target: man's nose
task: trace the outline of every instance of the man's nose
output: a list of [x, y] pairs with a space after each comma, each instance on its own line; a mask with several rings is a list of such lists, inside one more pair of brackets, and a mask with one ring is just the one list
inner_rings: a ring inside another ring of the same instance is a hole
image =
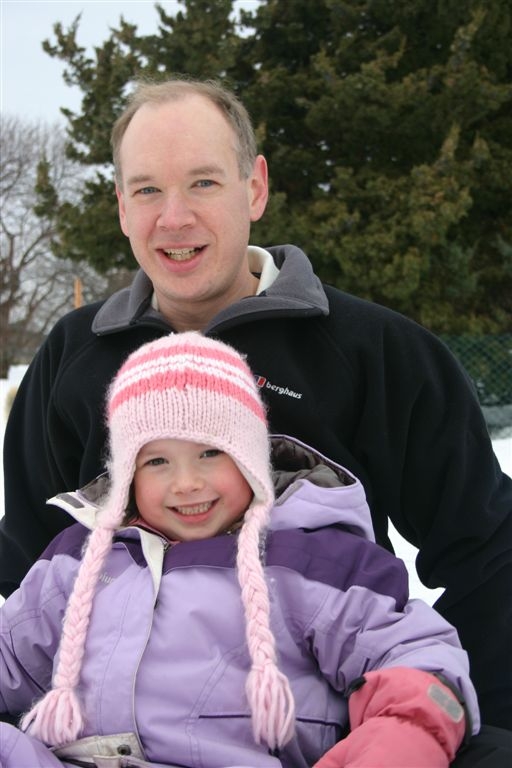
[[157, 226], [165, 230], [178, 230], [191, 225], [195, 222], [195, 215], [185, 195], [179, 191], [175, 191], [166, 195], [162, 201], [162, 205], [157, 222]]

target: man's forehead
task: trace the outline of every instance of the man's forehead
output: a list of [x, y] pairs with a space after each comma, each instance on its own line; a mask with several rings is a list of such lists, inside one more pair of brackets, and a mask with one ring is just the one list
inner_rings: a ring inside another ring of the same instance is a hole
[[227, 141], [237, 152], [238, 140], [234, 128], [218, 106], [202, 96], [191, 95], [182, 98], [161, 103], [144, 103], [133, 116], [120, 143], [121, 151], [124, 143], [132, 143], [132, 138], [136, 143], [136, 150], [147, 138], [151, 144], [154, 140], [180, 142], [192, 141], [196, 138], [203, 145], [213, 145], [216, 140]]
[[141, 105], [134, 115], [128, 127], [144, 122], [155, 120], [159, 120], [163, 114], [172, 115], [176, 118], [194, 121], [197, 120], [200, 114], [209, 113], [209, 120], [215, 120], [216, 116], [228, 129], [233, 130], [228, 120], [220, 108], [207, 97], [201, 94], [187, 93], [166, 100], [161, 102], [147, 102]]
[[[191, 175], [208, 175], [226, 172], [226, 161], [231, 165], [232, 160], [238, 165], [238, 141], [234, 130], [218, 107], [202, 96], [197, 97], [202, 104], [193, 104], [192, 100], [196, 96], [188, 96], [181, 99], [158, 104], [145, 104], [138, 109], [127, 128], [119, 147], [121, 165], [131, 167], [130, 176], [146, 175], [146, 161], [154, 162], [156, 157], [164, 153], [168, 162], [178, 161], [181, 168]], [[216, 112], [221, 120], [215, 121], [210, 119]], [[209, 111], [209, 117], [205, 118], [204, 108]], [[180, 110], [180, 105], [187, 107]]]

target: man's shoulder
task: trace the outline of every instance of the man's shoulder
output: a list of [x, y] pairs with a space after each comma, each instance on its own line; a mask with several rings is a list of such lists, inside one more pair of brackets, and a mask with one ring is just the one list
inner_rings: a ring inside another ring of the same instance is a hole
[[64, 357], [71, 356], [95, 338], [92, 329], [92, 321], [104, 302], [98, 301], [73, 310], [65, 314], [56, 321], [39, 350], [37, 358], [42, 362], [46, 360], [56, 363]]
[[323, 287], [328, 298], [331, 311], [335, 310], [354, 315], [356, 317], [367, 317], [373, 321], [385, 321], [391, 323], [415, 323], [411, 319], [390, 308], [365, 298], [346, 292], [341, 289], [330, 284], [323, 283]]
[[360, 341], [366, 337], [373, 346], [379, 337], [385, 346], [399, 344], [429, 346], [439, 346], [440, 342], [433, 333], [413, 319], [395, 310], [367, 299], [345, 292], [331, 285], [323, 284], [329, 305], [329, 314], [324, 320], [329, 324], [334, 327], [348, 339], [353, 335]]
[[[144, 326], [151, 294], [145, 276], [137, 273], [132, 284], [119, 290], [105, 298], [73, 310], [62, 316], [55, 324], [48, 335], [46, 346], [52, 348], [61, 349], [70, 345], [77, 349], [95, 341], [101, 337], [107, 337], [113, 334], [118, 337], [119, 332], [132, 332], [139, 326]], [[152, 326], [158, 325], [153, 321]], [[160, 333], [164, 332], [159, 328]]]
[[268, 248], [280, 272], [275, 284], [275, 292], [280, 294], [285, 290], [303, 301], [308, 296], [312, 305], [319, 307], [326, 323], [337, 323], [340, 319], [346, 328], [351, 322], [360, 328], [370, 326], [409, 328], [413, 333], [425, 330], [412, 319], [386, 306], [348, 292], [322, 280], [316, 272], [307, 254], [295, 245], [287, 244]]
[[107, 300], [93, 303], [69, 312], [57, 321], [39, 350], [34, 365], [51, 377], [55, 386], [65, 386], [66, 397], [71, 397], [79, 382], [84, 386], [85, 377], [90, 385], [104, 386], [103, 376], [110, 378], [129, 354], [144, 343], [161, 335], [164, 331], [160, 328], [144, 322], [128, 323], [116, 331], [112, 330], [99, 333], [93, 323], [105, 306]]
[[105, 300], [100, 300], [69, 311], [57, 320], [49, 333], [48, 338], [60, 337], [65, 336], [70, 332], [77, 333], [83, 332], [90, 333], [93, 319], [105, 302]]
[[133, 320], [143, 315], [145, 310], [149, 304], [152, 293], [151, 284], [145, 275], [139, 270], [135, 275], [131, 284], [116, 291], [103, 299], [82, 306], [67, 313], [57, 321], [50, 335], [65, 334], [70, 328], [76, 333], [84, 332], [89, 334], [98, 335], [128, 329], [132, 326]]

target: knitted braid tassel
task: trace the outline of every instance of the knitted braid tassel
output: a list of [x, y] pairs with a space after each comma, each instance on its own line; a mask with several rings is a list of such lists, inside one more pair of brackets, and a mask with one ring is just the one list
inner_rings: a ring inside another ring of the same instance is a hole
[[111, 546], [113, 531], [100, 526], [92, 531], [77, 576], [64, 618], [57, 669], [54, 676], [52, 689], [22, 718], [21, 729], [49, 745], [56, 746], [75, 741], [83, 728], [84, 722], [79, 701], [75, 690], [79, 680], [93, 598], [100, 571]]
[[282, 748], [294, 735], [295, 705], [293, 696], [287, 677], [278, 669], [276, 656], [275, 639], [270, 628], [270, 607], [268, 589], [259, 553], [260, 536], [266, 523], [268, 512], [261, 504], [249, 509], [239, 535], [237, 558], [238, 575], [245, 612], [247, 641], [252, 664], [246, 683], [246, 692], [251, 709], [254, 738], [259, 744], [263, 739], [271, 749]]

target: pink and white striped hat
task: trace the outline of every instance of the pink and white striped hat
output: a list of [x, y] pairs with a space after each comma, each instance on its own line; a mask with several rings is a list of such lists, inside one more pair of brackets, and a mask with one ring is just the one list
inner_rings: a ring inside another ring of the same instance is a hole
[[112, 526], [119, 526], [125, 507], [119, 509], [119, 500], [125, 505], [135, 469], [135, 459], [141, 447], [152, 440], [174, 438], [208, 444], [225, 452], [233, 458], [253, 489], [256, 501], [271, 507], [274, 498], [270, 466], [269, 442], [265, 412], [252, 373], [238, 352], [222, 343], [192, 331], [161, 338], [144, 346], [129, 357], [119, 371], [110, 388], [107, 413], [110, 439], [110, 464], [109, 471], [113, 486], [114, 504], [108, 506]]
[[225, 344], [193, 331], [164, 337], [143, 346], [131, 354], [115, 376], [108, 393], [109, 462], [110, 490], [97, 516], [97, 524], [90, 536], [67, 607], [52, 690], [24, 717], [22, 727], [50, 745], [69, 743], [79, 736], [84, 724], [79, 700], [76, 693], [95, 587], [105, 560], [111, 548], [113, 534], [122, 524], [128, 504], [137, 454], [144, 445], [153, 440], [171, 438], [208, 444], [230, 455], [252, 488], [254, 495], [238, 535], [237, 568], [246, 620], [246, 636], [251, 663], [246, 686], [256, 742], [265, 741], [272, 750], [282, 746], [292, 738], [294, 727], [294, 702], [287, 678], [278, 670], [274, 638], [270, 626], [268, 590], [260, 557], [260, 544], [274, 499], [270, 462], [270, 446], [265, 411], [252, 372], [238, 352]]

